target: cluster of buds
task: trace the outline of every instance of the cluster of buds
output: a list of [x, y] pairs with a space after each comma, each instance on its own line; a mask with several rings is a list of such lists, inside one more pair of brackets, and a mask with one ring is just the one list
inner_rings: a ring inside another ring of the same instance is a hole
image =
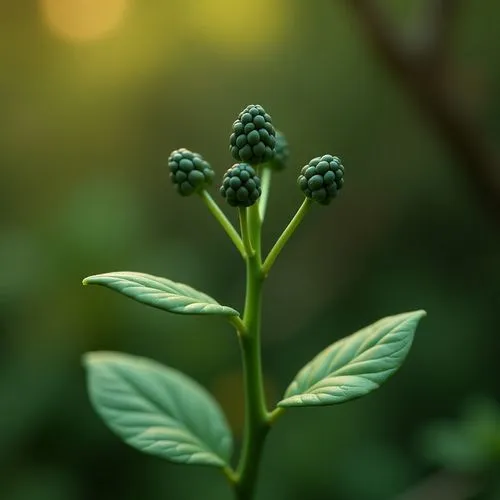
[[[226, 171], [223, 177], [220, 192], [229, 205], [235, 207], [248, 207], [256, 203], [261, 195], [261, 180], [258, 174], [260, 167], [281, 171], [286, 167], [289, 157], [289, 145], [284, 135], [275, 129], [271, 117], [262, 106], [251, 104], [241, 111], [233, 124], [229, 142], [229, 149], [232, 156], [237, 162]], [[323, 205], [329, 204], [344, 184], [344, 168], [338, 157], [327, 154], [313, 159], [301, 169], [297, 182], [299, 187], [306, 197]], [[186, 196], [203, 191], [213, 183], [214, 172], [211, 166], [200, 154], [184, 149], [179, 149], [172, 152], [168, 161], [171, 179], [180, 195]]]

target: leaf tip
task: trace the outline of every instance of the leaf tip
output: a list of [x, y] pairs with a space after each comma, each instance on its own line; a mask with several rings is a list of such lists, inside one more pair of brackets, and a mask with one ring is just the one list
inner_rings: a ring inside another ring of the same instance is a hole
[[87, 286], [85, 285], [93, 284], [95, 276], [88, 276], [82, 280], [82, 285]]
[[420, 310], [413, 311], [415, 312], [413, 313], [416, 319], [419, 320], [426, 316], [427, 314], [426, 310], [422, 309], [418, 309]]
[[87, 352], [82, 355], [81, 360], [82, 365], [86, 368], [94, 361], [94, 358], [96, 353], [94, 352]]
[[83, 354], [81, 359], [82, 365], [86, 368], [100, 361], [106, 360], [110, 360], [114, 359], [117, 353], [109, 351], [90, 351]]

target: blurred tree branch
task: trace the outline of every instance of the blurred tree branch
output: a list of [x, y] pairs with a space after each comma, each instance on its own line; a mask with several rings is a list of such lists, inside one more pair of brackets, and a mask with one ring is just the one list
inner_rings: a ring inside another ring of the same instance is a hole
[[411, 42], [400, 33], [389, 19], [376, 0], [347, 0], [347, 4], [351, 6], [375, 50], [409, 94], [417, 103], [435, 126], [460, 166], [470, 186], [474, 187], [479, 200], [497, 224], [500, 224], [500, 156], [486, 137], [481, 127], [467, 108], [451, 83], [453, 79], [450, 60], [449, 49], [453, 25], [461, 0], [430, 0], [426, 16], [419, 31], [419, 40]]
[[440, 65], [446, 65], [447, 55], [449, 52], [454, 22], [459, 9], [460, 0], [434, 0], [429, 2], [428, 13], [422, 24], [422, 37], [425, 42], [421, 49], [427, 60], [429, 68], [434, 68], [439, 72]]

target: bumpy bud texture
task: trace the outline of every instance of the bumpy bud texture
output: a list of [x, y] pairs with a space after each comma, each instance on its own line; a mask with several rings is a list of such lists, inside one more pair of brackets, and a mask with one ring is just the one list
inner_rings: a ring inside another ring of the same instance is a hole
[[214, 173], [209, 163], [205, 161], [201, 155], [182, 148], [171, 153], [168, 163], [170, 170], [170, 178], [176, 187], [178, 192], [183, 196], [188, 196], [195, 192], [199, 191], [206, 186], [211, 184], [214, 176]]
[[276, 129], [276, 138], [275, 153], [273, 159], [268, 163], [272, 169], [277, 171], [282, 170], [286, 167], [290, 154], [288, 141], [287, 141], [285, 135]]
[[253, 205], [261, 195], [261, 183], [260, 178], [256, 175], [255, 171], [250, 165], [242, 163], [237, 163], [227, 170], [224, 175], [220, 191], [223, 196], [231, 206], [246, 207]]
[[249, 105], [239, 114], [238, 118], [232, 125], [233, 132], [230, 137], [230, 150], [233, 157], [236, 161], [241, 161], [253, 165], [267, 162], [273, 158], [276, 141], [276, 133], [271, 118], [260, 105]]
[[344, 184], [344, 168], [339, 158], [331, 155], [326, 155], [312, 159], [307, 165], [302, 168], [301, 173], [298, 178], [298, 185], [305, 195], [321, 204], [328, 205], [337, 194]]

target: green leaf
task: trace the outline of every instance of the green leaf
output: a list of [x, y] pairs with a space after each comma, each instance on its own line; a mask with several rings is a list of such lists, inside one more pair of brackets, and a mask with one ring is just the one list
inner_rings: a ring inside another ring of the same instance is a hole
[[148, 359], [114, 352], [91, 352], [84, 355], [84, 364], [87, 370], [88, 390], [93, 407], [110, 429], [131, 446], [143, 452], [157, 456], [173, 462], [224, 467], [228, 464], [232, 449], [232, 436], [224, 415], [214, 398], [200, 385], [180, 372]]
[[285, 393], [283, 400], [277, 404], [281, 407], [306, 406], [322, 406], [343, 403], [362, 396], [380, 387], [402, 364], [412, 344], [414, 333], [420, 319], [427, 314], [422, 310], [387, 317], [351, 335], [336, 342], [321, 352], [299, 372]]
[[236, 316], [240, 315], [235, 309], [221, 305], [211, 297], [184, 284], [174, 282], [165, 278], [134, 272], [113, 272], [86, 277], [83, 281], [83, 285], [92, 284], [101, 285], [121, 293], [139, 302], [174, 313], [197, 315], [212, 315]]

